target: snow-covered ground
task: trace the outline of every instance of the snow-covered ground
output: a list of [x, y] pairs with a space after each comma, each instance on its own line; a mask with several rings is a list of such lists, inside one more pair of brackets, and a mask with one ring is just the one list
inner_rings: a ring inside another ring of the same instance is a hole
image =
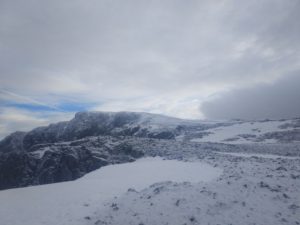
[[[173, 225], [206, 224], [215, 225], [219, 224], [244, 225], [300, 225], [300, 119], [276, 121], [242, 121], [212, 122], [186, 121], [174, 118], [157, 116], [145, 113], [136, 122], [125, 125], [133, 128], [137, 125], [152, 132], [172, 131], [176, 139], [155, 139], [135, 136], [118, 138], [110, 136], [90, 137], [74, 142], [55, 143], [51, 148], [46, 146], [30, 153], [39, 158], [43, 157], [45, 152], [52, 149], [57, 151], [72, 146], [79, 146], [90, 149], [92, 153], [108, 157], [110, 152], [122, 143], [132, 147], [136, 151], [152, 158], [143, 158], [131, 163], [110, 165], [94, 171], [75, 181], [0, 191], [0, 225], [130, 225]], [[112, 160], [108, 162], [125, 162]]]
[[202, 160], [215, 166], [223, 169], [223, 174], [214, 181], [203, 183], [182, 183], [166, 182], [153, 185], [141, 191], [131, 191], [121, 196], [106, 204], [106, 208], [100, 210], [92, 215], [88, 225], [122, 225], [126, 224], [139, 225], [155, 225], [159, 224], [180, 225], [197, 225], [208, 224], [215, 225], [219, 224], [234, 225], [300, 225], [300, 159], [296, 157], [287, 159], [288, 158], [238, 157], [232, 155], [216, 153], [214, 156], [208, 156]]
[[294, 121], [275, 121], [269, 120], [271, 121], [261, 121], [245, 122], [245, 121], [233, 123], [230, 125], [221, 126], [205, 130], [205, 135], [201, 136], [201, 138], [194, 138], [190, 141], [197, 142], [211, 142], [241, 144], [257, 142], [266, 143], [276, 143], [278, 140], [270, 138], [261, 140], [256, 139], [262, 135], [271, 132], [290, 131], [294, 129], [293, 127], [284, 127], [287, 123], [291, 123]]
[[[207, 143], [176, 142], [164, 140], [136, 142], [133, 138], [134, 143], [139, 144], [142, 149], [148, 147], [148, 155], [160, 155], [166, 158], [144, 158], [132, 163], [120, 164], [103, 167], [75, 181], [46, 185], [0, 191], [0, 225], [122, 225], [126, 224], [141, 225], [152, 225], [163, 224], [178, 225], [201, 224], [264, 225], [268, 224], [277, 225], [300, 225], [300, 167], [299, 148], [289, 144], [256, 145], [248, 144], [244, 146]], [[281, 156], [288, 152], [290, 157]]]
[[139, 191], [155, 183], [164, 181], [183, 182], [192, 182], [192, 183], [212, 181], [222, 174], [222, 169], [213, 167], [207, 164], [198, 162], [185, 162], [174, 160], [164, 160], [161, 158], [156, 157], [154, 158], [144, 158], [132, 163], [129, 163], [107, 166], [97, 170], [75, 181], [46, 185], [0, 191], [0, 225], [69, 225], [67, 224], [77, 225], [86, 223], [92, 213], [100, 211], [105, 202], [112, 200], [115, 196], [119, 196], [126, 193], [129, 188]]

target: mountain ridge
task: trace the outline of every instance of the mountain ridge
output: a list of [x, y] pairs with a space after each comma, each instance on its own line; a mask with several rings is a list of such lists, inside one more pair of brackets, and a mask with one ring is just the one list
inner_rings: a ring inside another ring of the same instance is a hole
[[178, 121], [177, 123], [184, 120], [155, 114], [130, 112], [79, 112], [75, 114], [74, 118], [69, 121], [65, 121], [51, 124], [47, 126], [38, 127], [27, 132], [22, 132], [18, 131], [9, 135], [0, 141], [0, 150], [5, 152], [17, 150], [19, 149], [29, 151], [32, 146], [36, 144], [61, 142], [62, 141], [71, 141], [89, 136], [108, 135], [116, 135], [131, 136], [133, 135], [143, 137], [149, 136], [153, 138], [172, 138], [172, 136], [169, 132], [169, 136], [161, 136], [166, 134], [166, 132], [161, 134], [157, 133], [156, 134], [142, 130], [141, 126], [149, 124], [151, 125], [151, 119], [159, 117], [162, 120], [167, 120]]
[[207, 149], [214, 151], [221, 146], [233, 150], [240, 144], [273, 143], [300, 143], [300, 119], [275, 121], [269, 120], [246, 122], [248, 121], [225, 121], [221, 122], [189, 120], [180, 119], [157, 114], [132, 112], [77, 112], [71, 121], [58, 122], [48, 126], [38, 127], [28, 132], [14, 132], [0, 141], [0, 190], [10, 188], [74, 180], [94, 170], [106, 165], [133, 161], [145, 155], [149, 155], [155, 149], [170, 150], [179, 144], [183, 151], [186, 147], [197, 151]]

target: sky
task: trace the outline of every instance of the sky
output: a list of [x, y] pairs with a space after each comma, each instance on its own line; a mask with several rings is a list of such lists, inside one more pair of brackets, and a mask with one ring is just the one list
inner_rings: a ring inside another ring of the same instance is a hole
[[185, 0], [154, 0], [53, 0], [49, 1], [31, 0], [0, 0], [0, 138], [16, 130], [30, 130], [34, 127], [72, 118], [76, 111], [142, 111], [192, 119], [233, 119], [289, 118], [300, 116], [300, 41], [300, 0]]

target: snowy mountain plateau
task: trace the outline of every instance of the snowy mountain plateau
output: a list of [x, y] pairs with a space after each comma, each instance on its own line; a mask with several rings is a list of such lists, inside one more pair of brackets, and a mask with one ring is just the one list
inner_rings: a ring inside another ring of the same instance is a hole
[[28, 132], [15, 132], [0, 141], [0, 198], [0, 225], [34, 225], [47, 224], [103, 225], [134, 224], [139, 225], [170, 224], [174, 225], [193, 224], [279, 224], [300, 224], [300, 119], [248, 121], [237, 120], [221, 121], [186, 120], [148, 113], [126, 112], [78, 112], [72, 120], [34, 129]]

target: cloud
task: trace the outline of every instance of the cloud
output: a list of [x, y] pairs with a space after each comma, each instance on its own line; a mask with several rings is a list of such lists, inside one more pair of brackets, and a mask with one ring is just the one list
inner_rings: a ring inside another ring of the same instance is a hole
[[40, 101], [38, 101], [32, 98], [20, 95], [17, 94], [9, 91], [4, 90], [0, 90], [0, 103], [1, 105], [6, 103], [16, 105], [21, 105], [25, 106], [26, 105], [31, 106], [40, 107], [48, 109], [57, 110], [61, 110], [55, 106], [54, 106], [47, 104], [44, 103]]
[[74, 114], [73, 113], [51, 112], [44, 111], [40, 112], [33, 112], [28, 110], [11, 107], [2, 107], [0, 114], [0, 140], [10, 133], [17, 131], [28, 131], [36, 127], [40, 126], [44, 126], [54, 122], [64, 121], [68, 120], [72, 118]]
[[[203, 118], [203, 112], [198, 110], [198, 106], [212, 95], [235, 89], [271, 83], [291, 73], [300, 69], [300, 44], [298, 40], [300, 33], [300, 1], [261, 0], [245, 1], [232, 0], [214, 1], [182, 0], [150, 1], [119, 0], [87, 1], [80, 0], [68, 1], [55, 0], [44, 2], [36, 0], [1, 0], [0, 8], [0, 89], [25, 97], [49, 106], [64, 109], [66, 104], [84, 106], [72, 110], [108, 109], [156, 112], [180, 117]], [[28, 104], [28, 99], [17, 98], [19, 104]], [[0, 110], [8, 106], [1, 104]]]
[[93, 107], [91, 110], [98, 111], [128, 111], [143, 112], [156, 113], [160, 114], [162, 112], [167, 115], [176, 117], [185, 118], [191, 118], [198, 119], [202, 118], [201, 113], [199, 116], [199, 101], [196, 99], [178, 99], [176, 100], [172, 98], [167, 99], [153, 98], [146, 98], [142, 99], [139, 98], [135, 99], [129, 99], [130, 104], [126, 101], [108, 101], [98, 106]]
[[297, 71], [292, 75], [282, 78], [271, 84], [263, 84], [254, 86], [250, 88], [232, 90], [218, 95], [213, 98], [209, 101], [204, 102], [201, 106], [201, 111], [203, 111], [206, 117], [213, 119], [232, 119], [236, 118], [243, 119], [261, 119], [263, 118], [276, 119], [295, 118], [300, 116], [300, 106], [299, 101], [300, 97], [300, 93], [299, 89], [300, 85], [300, 71]]

